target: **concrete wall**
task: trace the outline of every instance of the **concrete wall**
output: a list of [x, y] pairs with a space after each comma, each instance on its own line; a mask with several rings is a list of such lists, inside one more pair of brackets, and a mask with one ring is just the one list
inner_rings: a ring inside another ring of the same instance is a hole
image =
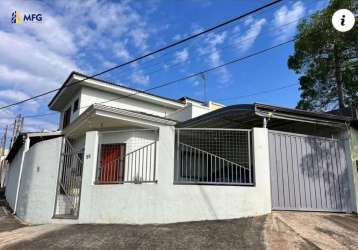
[[174, 127], [160, 126], [157, 159], [157, 175], [158, 183], [141, 184], [94, 185], [99, 139], [99, 133], [95, 131], [86, 132], [85, 157], [83, 171], [83, 177], [80, 209], [78, 223], [164, 223], [184, 221], [226, 219], [265, 214], [271, 212], [270, 181], [269, 166], [268, 133], [266, 129], [254, 128], [255, 187], [235, 186], [193, 185], [174, 185]]
[[351, 148], [352, 164], [353, 179], [355, 196], [356, 200], [356, 211], [354, 212], [357, 212], [358, 202], [358, 129], [356, 129], [352, 127], [350, 130], [350, 144]]
[[42, 223], [49, 223], [53, 214], [55, 199], [58, 171], [62, 138], [57, 138], [40, 142], [31, 147], [26, 153], [24, 162], [17, 206], [16, 215], [25, 221], [31, 223], [39, 224]]
[[5, 161], [6, 156], [0, 156], [0, 188], [5, 187], [6, 185], [6, 178], [8, 171], [8, 164], [6, 160]]
[[[176, 109], [154, 104], [147, 102], [138, 100], [131, 98], [124, 98], [102, 104], [105, 105], [124, 109], [137, 111], [138, 112], [143, 112], [163, 117], [165, 117], [170, 113], [175, 111]], [[96, 89], [85, 87], [83, 87], [81, 91], [81, 97], [80, 106], [85, 107], [93, 104], [115, 99], [121, 97], [118, 95]], [[81, 112], [86, 111], [84, 107]]]
[[181, 109], [169, 114], [167, 117], [178, 121], [185, 121], [199, 116], [207, 113], [211, 111], [208, 107], [201, 105], [190, 103], [189, 103], [182, 109]]
[[8, 203], [13, 210], [15, 209], [15, 205], [17, 189], [19, 181], [21, 166], [25, 149], [25, 143], [18, 152], [17, 154], [10, 164], [8, 171], [6, 182], [6, 192], [5, 190], [6, 199]]

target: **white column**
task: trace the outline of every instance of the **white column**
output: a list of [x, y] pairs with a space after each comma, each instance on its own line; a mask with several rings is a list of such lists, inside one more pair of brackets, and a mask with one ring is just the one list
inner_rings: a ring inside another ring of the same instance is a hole
[[81, 195], [79, 215], [79, 221], [82, 218], [90, 218], [91, 209], [90, 206], [92, 197], [91, 194], [92, 185], [94, 185], [95, 177], [96, 173], [97, 161], [98, 147], [99, 135], [98, 131], [86, 131], [85, 143], [84, 160], [83, 165], [82, 180]]
[[270, 174], [269, 145], [268, 138], [268, 129], [264, 128], [253, 128], [253, 148], [254, 158], [255, 180], [255, 185], [261, 194], [262, 198], [265, 202], [266, 210], [270, 212], [272, 207], [271, 202], [271, 197]]

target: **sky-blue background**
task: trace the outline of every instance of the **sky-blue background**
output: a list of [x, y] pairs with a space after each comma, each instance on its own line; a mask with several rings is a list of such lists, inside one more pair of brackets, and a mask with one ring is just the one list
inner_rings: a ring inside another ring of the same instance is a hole
[[[97, 0], [83, 1], [19, 1], [5, 0], [0, 3], [0, 106], [17, 101], [60, 86], [72, 70], [93, 74], [180, 39], [184, 37], [263, 5], [270, 1], [234, 1], [224, 0], [218, 1], [180, 0], [154, 1], [101, 1]], [[285, 1], [228, 26], [151, 58], [101, 76], [104, 79], [136, 88], [145, 89], [233, 60], [291, 39], [295, 34], [298, 21], [315, 11], [326, 6], [327, 1], [302, 0], [300, 1]], [[256, 93], [298, 83], [298, 76], [287, 68], [287, 57], [293, 53], [293, 44], [291, 43], [265, 53], [206, 74], [207, 99], [220, 102], [226, 105], [258, 102], [289, 107], [294, 107], [299, 99], [298, 85], [267, 93], [245, 97], [241, 97]], [[173, 98], [187, 96], [198, 99], [204, 99], [203, 77], [196, 77], [155, 91], [154, 93]], [[48, 113], [47, 104], [51, 95], [11, 109], [0, 111], [0, 127], [13, 122], [13, 117], [19, 113], [25, 116]], [[46, 129], [52, 130], [57, 128], [57, 115], [25, 118], [25, 129], [30, 131]], [[11, 24], [11, 13], [15, 10], [24, 13], [42, 13], [43, 19], [42, 23]]]

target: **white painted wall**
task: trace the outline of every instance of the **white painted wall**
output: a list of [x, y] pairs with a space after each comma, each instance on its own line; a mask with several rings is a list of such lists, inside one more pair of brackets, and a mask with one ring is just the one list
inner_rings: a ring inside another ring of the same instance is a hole
[[211, 111], [208, 107], [196, 104], [191, 103], [187, 103], [187, 104], [185, 107], [174, 112], [169, 114], [167, 117], [178, 121], [185, 121], [207, 113]]
[[6, 157], [7, 156], [0, 156], [0, 188], [5, 187], [6, 183], [4, 182], [6, 182], [6, 178], [8, 171], [8, 164], [6, 160], [5, 161]]
[[254, 137], [255, 187], [235, 186], [195, 185], [173, 185], [174, 171], [174, 127], [161, 126], [159, 135], [157, 159], [157, 184], [128, 184], [98, 185], [94, 184], [98, 150], [99, 135], [97, 131], [86, 132], [86, 140], [80, 212], [78, 223], [164, 223], [186, 221], [208, 220], [237, 218], [247, 216], [252, 216], [265, 214], [271, 211], [268, 139], [268, 133], [266, 129], [260, 128], [254, 128]]
[[[50, 222], [53, 215], [57, 181], [61, 144], [62, 138], [61, 137], [39, 142], [34, 145], [26, 152], [22, 174], [16, 213], [18, 217], [27, 222], [38, 224]], [[9, 187], [9, 191], [12, 192], [12, 187]]]
[[[143, 112], [163, 117], [165, 117], [170, 113], [175, 111], [175, 109], [168, 107], [163, 106], [131, 98], [124, 98], [102, 104], [105, 105], [135, 111], [139, 112]], [[106, 101], [115, 99], [120, 97], [120, 95], [115, 94], [88, 87], [83, 87], [81, 90], [81, 99], [80, 106], [85, 107], [89, 106], [95, 103], [100, 103]], [[84, 108], [80, 110], [82, 112], [86, 109]]]
[[6, 183], [6, 189], [5, 193], [6, 199], [8, 203], [13, 210], [15, 209], [15, 205], [17, 189], [19, 180], [22, 160], [25, 148], [25, 143], [20, 149], [10, 164], [7, 176]]

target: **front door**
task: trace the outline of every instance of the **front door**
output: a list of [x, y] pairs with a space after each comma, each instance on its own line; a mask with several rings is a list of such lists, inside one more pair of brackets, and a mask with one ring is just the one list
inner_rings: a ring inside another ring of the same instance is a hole
[[115, 144], [101, 144], [99, 171], [98, 176], [98, 182], [102, 184], [119, 183], [124, 181], [124, 160], [126, 149], [126, 145], [122, 143]]

